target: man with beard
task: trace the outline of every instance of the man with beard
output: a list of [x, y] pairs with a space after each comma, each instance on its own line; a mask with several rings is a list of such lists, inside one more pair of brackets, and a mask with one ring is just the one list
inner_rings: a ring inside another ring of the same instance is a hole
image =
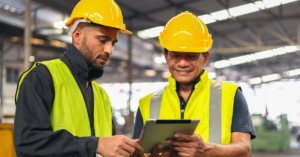
[[125, 27], [120, 9], [114, 1], [110, 0], [83, 0], [76, 5], [69, 20], [66, 24], [69, 28], [73, 41], [61, 58], [57, 59], [33, 64], [31, 68], [22, 75], [19, 82], [16, 97], [16, 110], [14, 134], [14, 143], [17, 157], [34, 156], [78, 157], [92, 157], [96, 155], [109, 156], [129, 156], [133, 153], [140, 153], [144, 150], [137, 142], [137, 140], [132, 140], [124, 136], [115, 136], [115, 129], [112, 120], [112, 114], [109, 97], [102, 87], [97, 84], [94, 80], [102, 76], [105, 64], [109, 59], [113, 52], [113, 46], [117, 43], [118, 33], [119, 30], [124, 33], [131, 34]]
[[212, 46], [212, 38], [207, 29], [205, 24], [196, 16], [188, 12], [184, 12], [171, 19], [166, 25], [161, 33], [159, 38], [161, 46], [165, 48], [164, 53], [171, 75], [168, 78], [169, 84], [161, 89], [144, 97], [140, 101], [137, 113], [133, 138], [139, 138], [142, 129], [147, 119], [201, 119], [193, 135], [175, 133], [174, 138], [179, 140], [168, 140], [167, 143], [172, 148], [161, 155], [159, 154], [162, 144], [158, 145], [151, 156], [167, 156], [170, 152], [175, 151], [182, 157], [190, 156], [237, 157], [251, 157], [251, 139], [255, 138], [255, 134], [248, 108], [247, 103], [238, 85], [228, 82], [222, 82], [209, 79], [208, 74], [204, 67], [207, 64], [210, 53], [208, 51]]

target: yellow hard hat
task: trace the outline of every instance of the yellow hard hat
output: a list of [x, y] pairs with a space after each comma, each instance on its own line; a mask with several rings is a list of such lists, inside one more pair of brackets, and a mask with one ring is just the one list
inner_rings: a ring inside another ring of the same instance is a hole
[[163, 32], [160, 33], [159, 40], [161, 45], [165, 48], [170, 51], [185, 52], [189, 52], [204, 53], [208, 51], [212, 46], [213, 40], [212, 42], [212, 37], [203, 21], [202, 21], [197, 17], [193, 14], [188, 12], [189, 11], [185, 11], [174, 17], [170, 20], [168, 22], [165, 26]]
[[125, 25], [123, 22], [123, 18], [122, 13], [119, 7], [114, 0], [81, 0], [74, 8], [70, 18], [65, 24], [68, 28], [72, 26], [73, 25], [75, 20], [80, 19], [89, 20], [94, 23], [114, 28], [120, 29], [121, 32], [128, 34], [132, 34], [133, 33], [128, 30], [126, 30]]

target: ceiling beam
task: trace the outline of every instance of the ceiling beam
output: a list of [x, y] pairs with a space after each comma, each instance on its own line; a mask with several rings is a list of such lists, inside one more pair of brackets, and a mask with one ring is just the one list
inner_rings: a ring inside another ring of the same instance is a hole
[[270, 29], [266, 27], [264, 27], [264, 30], [267, 31], [267, 32], [275, 37], [276, 37], [284, 42], [285, 42], [291, 45], [296, 45], [295, 42], [288, 38], [278, 33], [277, 32]]

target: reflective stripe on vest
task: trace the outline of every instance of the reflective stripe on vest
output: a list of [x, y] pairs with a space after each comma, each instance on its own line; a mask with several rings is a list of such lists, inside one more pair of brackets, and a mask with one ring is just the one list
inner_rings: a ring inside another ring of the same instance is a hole
[[[209, 130], [209, 136], [210, 142], [218, 144], [221, 144], [222, 140], [222, 134], [221, 129], [222, 131], [222, 126], [221, 122], [222, 122], [221, 118], [222, 96], [222, 82], [214, 80], [211, 80], [210, 95], [209, 116], [210, 121]], [[163, 88], [157, 91], [152, 95], [150, 104], [149, 117], [151, 119], [159, 119], [161, 103], [163, 94], [166, 87]]]

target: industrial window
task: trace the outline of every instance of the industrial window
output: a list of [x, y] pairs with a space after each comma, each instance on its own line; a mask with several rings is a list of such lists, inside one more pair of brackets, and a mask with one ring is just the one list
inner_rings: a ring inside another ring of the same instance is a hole
[[11, 68], [6, 68], [6, 82], [9, 83], [17, 83], [19, 78], [19, 69]]

